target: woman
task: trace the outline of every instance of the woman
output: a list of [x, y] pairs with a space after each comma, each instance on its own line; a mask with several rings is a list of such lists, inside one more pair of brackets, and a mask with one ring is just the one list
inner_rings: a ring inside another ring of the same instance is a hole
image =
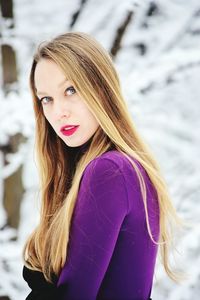
[[118, 299], [130, 299], [145, 300], [150, 299], [157, 252], [159, 245], [165, 270], [172, 279], [176, 280], [176, 275], [169, 266], [168, 255], [170, 236], [168, 225], [171, 221], [180, 222], [168, 195], [167, 189], [156, 162], [134, 127], [131, 116], [121, 93], [119, 79], [111, 59], [108, 54], [96, 40], [88, 34], [80, 32], [65, 33], [40, 45], [34, 57], [30, 77], [30, 83], [33, 99], [36, 122], [36, 146], [41, 183], [41, 211], [39, 224], [26, 242], [23, 255], [25, 264], [22, 274], [32, 290], [27, 299], [67, 299], [71, 300]]

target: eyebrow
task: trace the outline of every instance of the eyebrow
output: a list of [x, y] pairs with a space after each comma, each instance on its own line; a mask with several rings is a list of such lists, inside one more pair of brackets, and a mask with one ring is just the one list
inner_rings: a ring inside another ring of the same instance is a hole
[[[64, 80], [65, 81], [63, 81], [58, 84], [58, 88], [59, 88], [64, 85], [64, 83], [68, 82], [69, 81], [66, 77]], [[47, 95], [48, 93], [40, 91], [37, 91], [36, 87], [35, 86], [35, 91], [37, 94], [38, 95]]]

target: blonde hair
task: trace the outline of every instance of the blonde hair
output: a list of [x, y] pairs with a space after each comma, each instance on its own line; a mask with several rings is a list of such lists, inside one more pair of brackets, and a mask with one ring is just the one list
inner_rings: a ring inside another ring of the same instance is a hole
[[[23, 256], [25, 264], [30, 269], [43, 272], [47, 281], [52, 282], [52, 274], [59, 274], [66, 261], [71, 220], [78, 193], [80, 181], [84, 170], [91, 161], [111, 148], [118, 150], [130, 161], [137, 174], [140, 184], [145, 211], [148, 232], [153, 242], [160, 245], [162, 262], [169, 277], [176, 281], [178, 276], [171, 268], [169, 261], [169, 246], [173, 236], [172, 225], [180, 224], [180, 220], [171, 202], [167, 187], [161, 175], [160, 169], [147, 146], [142, 140], [135, 128], [127, 106], [122, 96], [119, 79], [111, 58], [104, 48], [91, 36], [82, 32], [70, 32], [58, 36], [50, 41], [40, 44], [33, 60], [30, 76], [30, 85], [32, 93], [36, 123], [36, 147], [41, 183], [41, 211], [39, 224], [28, 239], [24, 247]], [[67, 79], [73, 83], [75, 88], [85, 100], [88, 107], [93, 113], [100, 125], [93, 137], [88, 149], [75, 164], [72, 163], [70, 150], [63, 141], [58, 137], [45, 118], [42, 107], [37, 98], [34, 80], [34, 74], [37, 63], [42, 59], [51, 59], [63, 70]], [[160, 213], [160, 232], [159, 241], [154, 241], [149, 222], [146, 197], [146, 188], [144, 179], [136, 163], [129, 156], [137, 160], [145, 169], [157, 193]]]

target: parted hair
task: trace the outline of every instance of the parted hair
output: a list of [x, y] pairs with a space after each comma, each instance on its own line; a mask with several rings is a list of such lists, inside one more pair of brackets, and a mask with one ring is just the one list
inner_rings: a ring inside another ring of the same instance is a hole
[[[33, 59], [30, 75], [30, 85], [36, 122], [35, 145], [40, 182], [41, 207], [39, 223], [25, 243], [23, 251], [24, 264], [30, 269], [43, 272], [47, 281], [52, 282], [52, 274], [58, 275], [66, 262], [71, 220], [78, 193], [80, 181], [83, 173], [88, 164], [94, 159], [110, 149], [115, 149], [122, 153], [131, 163], [137, 175], [140, 185], [145, 212], [147, 228], [151, 240], [159, 246], [162, 262], [169, 277], [176, 281], [178, 280], [177, 274], [172, 268], [169, 261], [169, 251], [175, 227], [181, 223], [169, 195], [168, 189], [159, 166], [149, 148], [139, 134], [136, 129], [121, 91], [119, 78], [110, 55], [94, 37], [82, 32], [70, 32], [60, 35], [48, 41], [42, 42], [38, 47]], [[68, 80], [72, 82], [75, 88], [83, 98], [100, 125], [94, 134], [86, 152], [83, 152], [79, 160], [73, 159], [73, 153], [55, 132], [44, 116], [42, 105], [38, 99], [34, 79], [35, 70], [38, 62], [42, 59], [49, 59], [55, 62], [62, 70]], [[134, 159], [138, 161], [146, 171], [156, 191], [159, 205], [159, 240], [154, 239], [150, 225], [148, 212], [145, 181]]]

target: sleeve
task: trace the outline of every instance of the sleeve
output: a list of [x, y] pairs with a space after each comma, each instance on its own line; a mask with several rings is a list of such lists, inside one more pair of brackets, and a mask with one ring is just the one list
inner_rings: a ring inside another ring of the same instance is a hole
[[60, 300], [64, 300], [83, 299], [92, 300], [96, 299], [97, 294], [109, 264], [118, 236], [122, 223], [128, 211], [128, 203], [127, 192], [123, 174], [120, 169], [114, 161], [104, 158], [97, 158], [87, 167], [83, 175], [81, 182], [77, 200], [75, 207], [71, 225], [67, 260], [58, 279], [57, 288]]

